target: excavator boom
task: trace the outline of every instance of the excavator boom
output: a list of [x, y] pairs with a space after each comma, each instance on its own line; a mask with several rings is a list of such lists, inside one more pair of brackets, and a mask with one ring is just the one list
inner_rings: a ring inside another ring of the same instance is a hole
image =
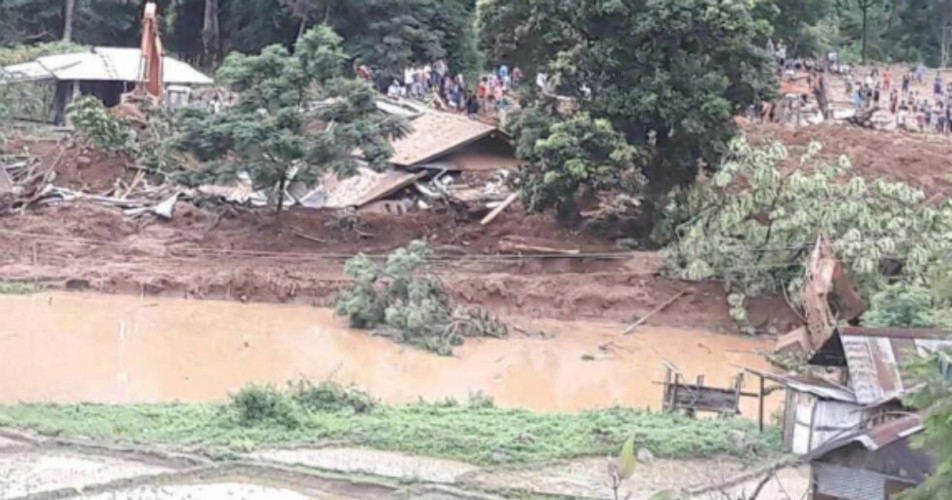
[[145, 7], [142, 28], [141, 45], [142, 61], [140, 75], [136, 90], [137, 95], [145, 93], [157, 99], [161, 99], [163, 92], [163, 49], [157, 23], [157, 5], [153, 2], [148, 2]]

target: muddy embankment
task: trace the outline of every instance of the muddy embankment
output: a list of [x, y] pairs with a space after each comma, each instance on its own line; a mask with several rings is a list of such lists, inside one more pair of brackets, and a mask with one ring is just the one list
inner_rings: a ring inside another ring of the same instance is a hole
[[[343, 272], [343, 260], [359, 251], [378, 255], [419, 238], [428, 240], [436, 252], [435, 268], [452, 294], [467, 304], [483, 306], [500, 315], [558, 319], [593, 319], [629, 322], [649, 313], [684, 289], [692, 291], [649, 320], [648, 324], [736, 332], [736, 327], [729, 317], [723, 289], [719, 284], [689, 283], [663, 276], [657, 256], [651, 252], [619, 253], [612, 243], [591, 234], [576, 234], [558, 227], [549, 217], [511, 209], [487, 227], [461, 219], [451, 213], [415, 212], [400, 217], [370, 214], [363, 216], [360, 234], [329, 229], [330, 211], [291, 210], [285, 217], [283, 231], [276, 231], [269, 212], [219, 207], [201, 209], [186, 203], [178, 203], [173, 221], [165, 222], [149, 217], [134, 221], [115, 209], [79, 202], [31, 210], [21, 215], [0, 218], [0, 279], [32, 281], [55, 288], [141, 295], [290, 303], [329, 306], [339, 289], [349, 282]], [[499, 240], [513, 235], [559, 242], [593, 256], [523, 256], [500, 253]], [[751, 306], [753, 323], [764, 333], [783, 333], [799, 320], [781, 298], [756, 300]]]

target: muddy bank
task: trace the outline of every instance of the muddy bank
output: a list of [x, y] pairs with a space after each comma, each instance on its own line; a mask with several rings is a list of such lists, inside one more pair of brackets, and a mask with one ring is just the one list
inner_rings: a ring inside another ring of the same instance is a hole
[[[610, 243], [587, 234], [574, 234], [556, 227], [549, 216], [509, 212], [489, 226], [457, 221], [453, 214], [412, 213], [402, 217], [368, 215], [362, 230], [369, 238], [326, 228], [330, 212], [294, 210], [287, 214], [286, 231], [278, 234], [262, 212], [240, 211], [222, 216], [181, 203], [171, 224], [150, 219], [137, 222], [123, 216], [120, 211], [89, 204], [75, 203], [28, 212], [21, 216], [0, 218], [0, 279], [35, 281], [52, 287], [162, 296], [293, 303], [327, 306], [347, 281], [343, 273], [343, 260], [359, 251], [380, 254], [420, 237], [430, 242], [439, 257], [435, 267], [451, 293], [468, 304], [485, 306], [498, 313], [541, 318], [577, 319], [588, 318], [629, 322], [649, 312], [685, 288], [696, 291], [650, 319], [649, 324], [735, 332], [721, 285], [688, 283], [662, 276], [658, 258], [651, 252], [616, 253]], [[548, 238], [598, 255], [585, 258], [547, 258], [500, 254], [497, 241], [509, 234]], [[751, 319], [762, 332], [786, 332], [799, 321], [781, 298], [752, 301]], [[328, 242], [322, 244], [295, 236], [291, 228]]]
[[[7, 319], [0, 328], [0, 347], [6, 361], [0, 365], [0, 402], [36, 401], [55, 402], [112, 402], [217, 401], [251, 381], [280, 383], [302, 377], [356, 384], [388, 402], [412, 402], [418, 399], [439, 400], [449, 397], [466, 400], [471, 393], [482, 392], [493, 396], [500, 405], [546, 410], [575, 410], [615, 405], [658, 408], [662, 390], [652, 382], [663, 380], [662, 360], [671, 360], [690, 378], [704, 373], [708, 384], [726, 386], [739, 370], [732, 365], [767, 367], [756, 351], [771, 348], [771, 341], [667, 327], [646, 327], [624, 337], [619, 324], [524, 319], [516, 322], [530, 331], [544, 330], [547, 338], [518, 334], [504, 340], [469, 340], [453, 358], [441, 357], [346, 328], [346, 323], [327, 310], [304, 306], [256, 304], [58, 292], [27, 296], [0, 296], [0, 315]], [[746, 415], [756, 415], [756, 401], [748, 400], [743, 408]], [[780, 403], [771, 399], [770, 409]]]

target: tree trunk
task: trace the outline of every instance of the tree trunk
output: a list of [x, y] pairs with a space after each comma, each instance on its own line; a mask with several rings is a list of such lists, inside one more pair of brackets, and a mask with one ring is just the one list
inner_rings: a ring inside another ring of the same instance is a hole
[[202, 66], [207, 72], [213, 71], [217, 66], [217, 61], [219, 45], [219, 15], [218, 0], [205, 0], [204, 18], [202, 32], [203, 49]]
[[281, 178], [279, 182], [279, 190], [277, 199], [276, 222], [277, 227], [280, 232], [282, 225], [282, 220], [283, 206], [285, 190], [286, 186], [287, 174], [283, 169], [281, 173]]
[[298, 34], [296, 40], [300, 40], [303, 36], [305, 32], [306, 29], [307, 19], [306, 17], [302, 17], [299, 27]]
[[62, 40], [65, 42], [70, 42], [72, 37], [72, 31], [75, 6], [75, 0], [65, 0], [64, 23]]
[[862, 11], [862, 40], [861, 59], [863, 64], [865, 64], [867, 59], [867, 37], [868, 14], [869, 4], [864, 1], [860, 4]]

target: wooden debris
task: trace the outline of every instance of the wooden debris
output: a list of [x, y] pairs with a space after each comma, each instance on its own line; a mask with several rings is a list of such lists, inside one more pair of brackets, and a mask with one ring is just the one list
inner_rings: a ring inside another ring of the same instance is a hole
[[671, 305], [684, 295], [690, 293], [690, 290], [685, 290], [680, 292], [667, 301], [648, 313], [623, 331], [623, 335], [627, 335], [631, 333], [654, 315], [662, 311]]
[[292, 234], [297, 237], [310, 241], [317, 243], [325, 245], [329, 243], [327, 241], [307, 234], [303, 232], [296, 228], [292, 228]]
[[520, 193], [516, 192], [511, 194], [498, 206], [489, 213], [486, 217], [481, 220], [481, 225], [486, 225], [490, 223], [497, 217], [510, 205], [518, 198], [519, 194]]
[[509, 235], [502, 238], [498, 243], [498, 247], [501, 252], [528, 254], [547, 254], [576, 255], [580, 254], [580, 249], [572, 247], [567, 247], [555, 241], [527, 238], [513, 235]]

